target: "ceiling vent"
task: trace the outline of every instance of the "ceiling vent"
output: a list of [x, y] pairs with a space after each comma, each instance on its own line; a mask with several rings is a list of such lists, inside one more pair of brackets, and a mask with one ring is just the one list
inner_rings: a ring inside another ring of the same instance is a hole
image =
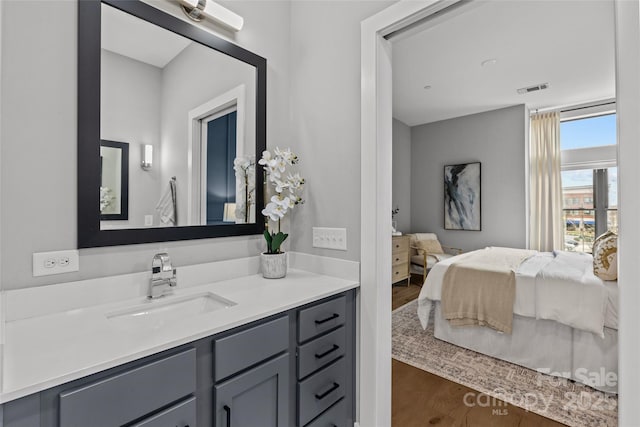
[[544, 83], [540, 84], [528, 87], [517, 89], [518, 94], [525, 94], [542, 90], [546, 89], [549, 87], [549, 83]]

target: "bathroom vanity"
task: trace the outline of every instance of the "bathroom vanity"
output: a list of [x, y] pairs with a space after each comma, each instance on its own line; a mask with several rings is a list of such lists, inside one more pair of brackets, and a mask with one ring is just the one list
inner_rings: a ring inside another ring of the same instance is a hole
[[[352, 426], [354, 418], [355, 350], [355, 304], [356, 282], [291, 269], [286, 279], [268, 280], [254, 275], [197, 286], [188, 286], [162, 300], [147, 302], [152, 309], [140, 312], [140, 299], [65, 311], [8, 323], [5, 353], [5, 386], [2, 394], [4, 427], [90, 427], [141, 426], [174, 427], [213, 426], [217, 427]], [[189, 310], [200, 310], [182, 303], [201, 299], [203, 295], [215, 295], [227, 303], [222, 307], [189, 316]], [[186, 318], [172, 318], [171, 301], [179, 305]], [[38, 328], [40, 337], [33, 336]]]
[[[182, 267], [176, 273], [154, 263], [152, 271], [2, 292], [0, 427], [302, 427], [353, 426], [355, 375], [355, 304], [359, 273], [359, 264], [300, 254], [310, 268], [297, 268], [290, 251], [288, 277], [273, 281], [258, 276], [258, 244], [248, 240], [246, 258]], [[222, 237], [262, 235], [265, 225], [260, 213], [264, 205], [263, 176], [254, 161], [266, 149], [267, 95], [267, 59], [144, 1], [78, 0], [78, 249]], [[217, 140], [208, 125], [225, 116], [227, 138]], [[164, 50], [163, 60], [156, 64], [145, 54]], [[335, 274], [316, 267], [330, 264], [348, 275]], [[237, 159], [248, 162], [243, 176], [234, 168]], [[134, 260], [130, 271], [138, 271], [148, 260]], [[145, 154], [142, 163], [129, 157], [128, 151]], [[111, 161], [104, 147], [119, 147]], [[185, 90], [185, 81], [197, 82], [197, 90]], [[207, 177], [223, 170], [217, 181]], [[233, 215], [225, 208], [235, 203]], [[225, 188], [220, 195], [211, 188]]]

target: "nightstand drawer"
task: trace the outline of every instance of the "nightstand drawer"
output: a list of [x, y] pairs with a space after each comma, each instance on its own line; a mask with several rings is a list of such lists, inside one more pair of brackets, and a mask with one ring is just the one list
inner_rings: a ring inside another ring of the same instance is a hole
[[409, 248], [409, 238], [404, 236], [400, 236], [402, 237], [394, 237], [392, 240], [392, 251], [395, 255], [395, 253], [404, 252], [408, 252]]
[[299, 347], [298, 352], [298, 379], [303, 378], [331, 362], [341, 356], [345, 354], [346, 342], [345, 327], [343, 326], [336, 330]]
[[403, 252], [405, 253], [396, 253], [392, 254], [392, 266], [400, 265], [401, 264], [408, 263], [409, 261], [409, 256], [408, 252]]
[[300, 310], [298, 316], [298, 342], [301, 343], [320, 334], [321, 333], [332, 329], [345, 323], [346, 301], [346, 297], [342, 296], [311, 307]]
[[396, 265], [392, 267], [392, 280], [394, 284], [396, 280], [397, 281], [398, 281], [408, 277], [409, 272], [408, 267], [408, 263], [404, 263], [402, 264]]
[[299, 382], [298, 387], [299, 404], [298, 425], [303, 426], [330, 407], [345, 395], [347, 381], [348, 381], [345, 363], [345, 359], [341, 358], [333, 364], [315, 374], [303, 381]]

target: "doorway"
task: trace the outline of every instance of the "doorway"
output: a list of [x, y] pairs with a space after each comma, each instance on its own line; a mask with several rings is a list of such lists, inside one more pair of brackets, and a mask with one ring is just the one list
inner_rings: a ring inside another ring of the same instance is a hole
[[201, 119], [202, 144], [201, 151], [202, 158], [206, 158], [206, 182], [206, 187], [202, 195], [203, 199], [202, 204], [205, 208], [203, 215], [206, 219], [206, 225], [222, 224], [228, 222], [235, 222], [235, 218], [227, 213], [229, 204], [235, 204], [236, 183], [235, 172], [233, 167], [236, 156], [236, 133], [237, 111], [235, 106]]
[[[427, 2], [418, 3], [414, 2], [400, 2], [362, 22], [362, 51], [361, 142], [361, 218], [361, 320], [360, 354], [368, 354], [362, 360], [360, 370], [359, 419], [362, 426], [375, 425], [382, 426], [390, 424], [390, 331], [391, 327], [389, 281], [392, 266], [385, 264], [391, 249], [390, 235], [391, 229], [388, 213], [391, 208], [391, 135], [392, 99], [391, 80], [392, 46], [384, 37], [409, 26], [429, 16], [440, 14], [440, 19], [449, 19], [442, 11], [456, 2]], [[634, 389], [634, 384], [640, 380], [640, 370], [634, 368], [634, 361], [640, 359], [640, 344], [632, 336], [633, 325], [638, 324], [640, 317], [633, 308], [640, 299], [640, 288], [629, 286], [640, 274], [640, 266], [635, 260], [637, 253], [634, 242], [640, 240], [640, 225], [633, 221], [625, 221], [624, 211], [633, 212], [640, 207], [640, 198], [634, 193], [633, 182], [640, 182], [640, 148], [635, 143], [640, 137], [640, 132], [635, 119], [640, 113], [640, 85], [636, 76], [640, 74], [640, 11], [637, 3], [616, 0], [614, 5], [616, 18], [616, 87], [618, 108], [619, 172], [628, 184], [620, 186], [620, 197], [625, 203], [620, 206], [619, 279], [621, 297], [620, 338], [620, 404], [619, 421], [621, 425], [634, 425], [640, 423], [640, 414], [634, 413], [634, 403], [640, 396], [640, 391]]]

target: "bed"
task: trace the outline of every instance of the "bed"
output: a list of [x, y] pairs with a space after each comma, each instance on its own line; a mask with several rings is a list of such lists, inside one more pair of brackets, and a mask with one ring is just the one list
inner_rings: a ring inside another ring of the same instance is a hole
[[591, 255], [558, 251], [552, 253], [530, 251], [512, 272], [515, 279], [515, 294], [510, 333], [501, 332], [489, 327], [465, 326], [452, 326], [450, 321], [444, 319], [442, 297], [447, 271], [484, 255], [490, 250], [507, 251], [523, 251], [506, 248], [486, 248], [480, 250], [462, 254], [440, 262], [433, 267], [426, 278], [418, 299], [418, 313], [422, 326], [426, 328], [430, 318], [434, 318], [434, 334], [436, 338], [485, 354], [554, 376], [568, 378], [609, 393], [617, 393], [618, 325], [618, 291], [617, 282], [602, 281], [593, 274]]

